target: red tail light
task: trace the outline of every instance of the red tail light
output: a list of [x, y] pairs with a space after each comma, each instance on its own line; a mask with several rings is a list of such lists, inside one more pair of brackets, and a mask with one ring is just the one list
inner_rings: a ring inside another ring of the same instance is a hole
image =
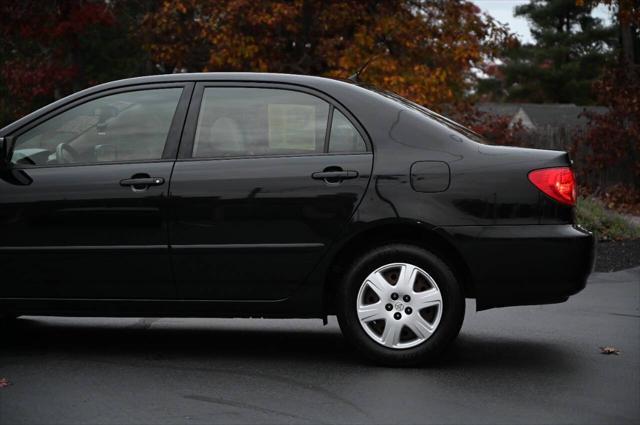
[[574, 206], [576, 202], [576, 187], [574, 175], [572, 171], [569, 167], [558, 167], [556, 168], [550, 168], [531, 171], [528, 176], [529, 180], [539, 189], [547, 195], [561, 203], [568, 205]]

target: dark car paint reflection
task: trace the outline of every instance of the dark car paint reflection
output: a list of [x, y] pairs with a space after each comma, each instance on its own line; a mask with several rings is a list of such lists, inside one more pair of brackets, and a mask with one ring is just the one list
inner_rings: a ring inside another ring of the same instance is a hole
[[[36, 122], [54, 117], [60, 110], [105, 95], [149, 88], [183, 88], [161, 160], [70, 166], [17, 167], [0, 172], [0, 262], [4, 278], [0, 290], [0, 307], [31, 312], [72, 311], [84, 314], [130, 314], [230, 316], [321, 317], [334, 311], [326, 296], [336, 269], [359, 252], [353, 249], [380, 235], [394, 241], [397, 234], [416, 243], [443, 247], [468, 273], [467, 294], [478, 297], [478, 307], [561, 301], [582, 288], [593, 261], [593, 237], [575, 226], [572, 208], [545, 197], [526, 177], [532, 169], [569, 166], [566, 153], [484, 145], [466, 130], [417, 106], [354, 83], [304, 76], [233, 74], [176, 74], [109, 83], [60, 100], [0, 130], [0, 136], [18, 136]], [[305, 93], [326, 102], [350, 120], [368, 147], [365, 153], [324, 151], [320, 154], [210, 158], [191, 158], [203, 90], [221, 86], [280, 89]], [[450, 183], [445, 190], [417, 192], [411, 183], [411, 166], [420, 161], [442, 162], [447, 165]], [[118, 183], [139, 174], [161, 178], [164, 183], [137, 192]], [[340, 168], [358, 173], [356, 178], [335, 182], [314, 179], [312, 174]]]

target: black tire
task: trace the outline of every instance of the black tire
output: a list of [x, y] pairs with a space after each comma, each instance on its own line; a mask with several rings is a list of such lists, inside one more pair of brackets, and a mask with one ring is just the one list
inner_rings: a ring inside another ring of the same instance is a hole
[[[449, 266], [435, 254], [422, 248], [406, 244], [391, 244], [371, 250], [357, 259], [348, 269], [341, 284], [336, 291], [336, 305], [339, 324], [345, 338], [360, 352], [375, 363], [388, 366], [405, 367], [428, 363], [435, 361], [457, 336], [461, 328], [464, 317], [465, 303], [463, 290]], [[369, 274], [378, 268], [391, 263], [407, 263], [417, 265], [434, 279], [442, 295], [442, 311], [439, 325], [430, 337], [415, 347], [403, 349], [390, 348], [380, 344], [367, 335], [358, 319], [356, 305], [358, 293], [362, 284]]]

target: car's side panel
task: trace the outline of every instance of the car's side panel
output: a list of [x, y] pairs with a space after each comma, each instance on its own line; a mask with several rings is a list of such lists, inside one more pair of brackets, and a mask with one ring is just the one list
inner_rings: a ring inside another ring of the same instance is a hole
[[322, 318], [325, 314], [322, 309], [322, 297], [320, 293], [316, 298], [292, 299], [280, 301], [213, 301], [209, 300], [157, 299], [94, 299], [12, 298], [0, 298], [0, 310], [3, 314], [12, 315], [53, 315], [87, 317], [207, 317], [252, 318]]
[[539, 304], [562, 301], [583, 289], [594, 265], [594, 238], [592, 234], [578, 227], [570, 225], [535, 225], [531, 226], [455, 226], [438, 228], [437, 231], [457, 246], [468, 263], [475, 285], [478, 311], [493, 307], [525, 304]]
[[[281, 300], [290, 297], [305, 281], [308, 275], [357, 209], [370, 179], [373, 157], [372, 152], [352, 153], [326, 153], [252, 156], [248, 151], [245, 156], [226, 158], [191, 158], [200, 106], [205, 90], [249, 89], [289, 92], [316, 99], [322, 104], [337, 107], [349, 117], [354, 118], [330, 97], [312, 88], [282, 84], [263, 84], [248, 82], [197, 83], [171, 184], [171, 211], [170, 242], [178, 292], [181, 298], [215, 300]], [[337, 169], [354, 173], [354, 177], [334, 182], [313, 177], [315, 173]], [[327, 133], [325, 140], [325, 152], [329, 137]]]
[[[538, 263], [567, 261], [581, 269], [571, 281], [562, 280], [566, 294], [553, 293], [557, 299], [575, 291], [584, 280], [592, 241], [562, 231], [532, 236], [526, 231], [545, 230], [538, 225], [567, 225], [573, 222], [572, 209], [547, 200], [525, 177], [528, 169], [567, 165], [567, 160], [558, 153], [484, 146], [364, 88], [348, 83], [311, 77], [258, 74], [205, 74], [155, 77], [111, 83], [76, 95], [71, 100], [107, 89], [121, 89], [136, 83], [153, 84], [206, 80], [214, 84], [242, 83], [298, 86], [303, 90], [320, 92], [351, 115], [371, 142], [375, 160], [371, 181], [348, 225], [329, 238], [307, 239], [300, 236], [321, 235], [311, 223], [302, 231], [283, 231], [284, 236], [279, 241], [283, 246], [263, 246], [267, 238], [246, 239], [240, 221], [234, 223], [239, 239], [217, 243], [215, 237], [233, 235], [214, 214], [226, 214], [229, 207], [244, 209], [244, 222], [260, 223], [260, 215], [247, 207], [253, 202], [271, 208], [269, 203], [274, 197], [292, 194], [299, 199], [322, 199], [326, 196], [317, 191], [303, 192], [305, 185], [281, 188], [275, 184], [273, 171], [282, 166], [277, 161], [286, 159], [269, 158], [271, 171], [249, 169], [229, 160], [178, 162], [176, 169], [183, 173], [188, 162], [224, 181], [224, 187], [206, 190], [199, 171], [193, 184], [177, 175], [174, 184], [198, 202], [206, 200], [209, 204], [192, 209], [180, 203], [185, 199], [178, 192], [172, 215], [178, 233], [172, 233], [172, 239], [184, 230], [186, 237], [175, 239], [176, 264], [182, 263], [182, 269], [198, 278], [193, 264], [180, 257], [190, 251], [202, 256], [197, 265], [214, 274], [219, 270], [251, 274], [261, 266], [281, 265], [273, 256], [276, 248], [297, 249], [289, 254], [304, 262], [310, 254], [323, 257], [303, 284], [290, 293], [295, 286], [278, 278], [278, 273], [270, 272], [266, 275], [275, 282], [275, 294], [290, 296], [284, 301], [228, 302], [195, 301], [196, 296], [212, 296], [199, 292], [192, 301], [131, 301], [82, 303], [77, 301], [59, 301], [59, 309], [82, 309], [85, 313], [107, 311], [111, 314], [141, 313], [165, 315], [309, 317], [321, 315], [327, 272], [333, 263], [335, 249], [362, 229], [375, 229], [377, 223], [409, 223], [429, 231], [439, 226], [445, 230], [451, 245], [471, 268], [479, 267], [473, 279], [486, 282], [479, 305], [483, 307], [523, 303], [527, 300], [545, 300], [513, 292], [522, 278], [517, 270], [491, 266], [490, 258], [476, 255], [487, 246], [491, 247], [487, 252], [499, 253], [501, 261], [518, 264], [533, 245], [540, 253], [547, 249], [560, 253], [557, 258], [538, 257]], [[450, 185], [445, 191], [434, 193], [417, 192], [411, 187], [410, 166], [417, 161], [442, 161], [450, 167]], [[225, 261], [221, 252], [231, 245], [251, 261], [235, 261], [212, 267], [211, 261]], [[233, 295], [251, 299], [273, 296], [258, 293], [267, 287], [250, 283], [251, 295]], [[27, 124], [31, 118], [27, 117], [0, 131], [0, 135], [5, 135]], [[45, 301], [31, 300], [32, 308], [57, 310]], [[209, 281], [191, 279], [195, 289], [206, 292]], [[65, 100], [32, 115], [35, 119], [66, 102]], [[537, 269], [539, 279], [551, 277], [555, 266], [547, 273], [541, 268]], [[294, 171], [292, 175], [308, 172], [309, 163]], [[248, 179], [247, 189], [239, 190], [236, 185]], [[492, 286], [495, 279], [502, 281], [499, 291]], [[512, 243], [525, 250], [509, 249]], [[187, 149], [180, 153], [182, 158], [188, 158]], [[478, 264], [477, 257], [487, 260]], [[262, 256], [256, 248], [265, 249]], [[297, 206], [299, 212], [309, 212]], [[486, 242], [483, 235], [491, 235]], [[561, 244], [568, 237], [567, 245]]]
[[[371, 166], [371, 154], [262, 158], [177, 161], [171, 184], [172, 219], [170, 240], [179, 293], [182, 298], [194, 299], [261, 300], [286, 298], [301, 284], [327, 247], [340, 231], [357, 206], [368, 184]], [[358, 171], [359, 177], [333, 185], [311, 178], [311, 174], [329, 166], [338, 166], [344, 169]]]
[[[528, 181], [527, 174], [531, 169], [569, 165], [568, 157], [561, 152], [484, 145], [475, 142], [449, 128], [429, 119], [417, 112], [406, 108], [378, 96], [375, 108], [370, 108], [372, 94], [359, 92], [357, 88], [344, 90], [349, 93], [340, 98], [353, 112], [371, 135], [377, 158], [372, 176], [375, 192], [384, 203], [371, 210], [367, 207], [366, 214], [373, 213], [372, 220], [393, 216], [420, 220], [435, 226], [454, 225], [523, 225], [540, 224], [543, 219], [545, 224], [566, 224], [572, 222], [571, 208], [544, 202], [539, 190]], [[450, 182], [447, 190], [434, 193], [418, 193], [411, 187], [410, 166], [417, 161], [438, 161], [446, 163], [450, 169]]]
[[[170, 264], [166, 215], [168, 186], [192, 90], [193, 83], [176, 83], [137, 85], [90, 91], [72, 101], [57, 102], [57, 108], [45, 108], [43, 113], [35, 113], [33, 120], [24, 120], [8, 134], [16, 137], [72, 108], [98, 98], [126, 92], [136, 92], [148, 89], [182, 88], [182, 92], [169, 127], [161, 159], [106, 163], [50, 164], [38, 166], [16, 165], [0, 173], [0, 268], [2, 272], [0, 298], [100, 299], [153, 298], [175, 298], [176, 294]], [[138, 189], [134, 186], [122, 186], [121, 181], [135, 177], [155, 177], [161, 184]]]
[[146, 163], [53, 167], [13, 170], [31, 180], [29, 185], [11, 183], [6, 179], [0, 179], [0, 269], [2, 273], [0, 297], [99, 298], [168, 298], [175, 296], [169, 262], [165, 214], [167, 185], [149, 187], [145, 192], [135, 192], [129, 187], [120, 186], [118, 182], [140, 172], [169, 181], [173, 161]]

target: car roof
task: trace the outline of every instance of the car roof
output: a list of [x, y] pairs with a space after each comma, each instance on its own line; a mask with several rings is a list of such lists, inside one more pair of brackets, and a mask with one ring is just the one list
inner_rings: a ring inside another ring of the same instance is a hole
[[116, 80], [91, 87], [73, 94], [67, 98], [71, 99], [76, 96], [80, 97], [91, 92], [106, 90], [126, 86], [142, 84], [156, 84], [180, 82], [236, 82], [279, 83], [293, 84], [318, 88], [345, 87], [356, 87], [358, 84], [350, 80], [344, 79], [336, 79], [318, 76], [280, 73], [238, 72], [202, 72], [198, 73], [182, 73], [166, 74], [145, 76]]
[[157, 84], [179, 82], [230, 82], [234, 81], [251, 82], [284, 83], [311, 87], [321, 90], [327, 90], [343, 88], [354, 88], [359, 86], [352, 81], [307, 75], [276, 73], [230, 72], [203, 72], [201, 73], [182, 73], [155, 75], [136, 77], [112, 81], [98, 85], [79, 91], [47, 105], [13, 122], [0, 130], [0, 135], [8, 134], [16, 130], [37, 117], [68, 103], [89, 95], [102, 91], [123, 87], [144, 84]]
[[181, 73], [154, 75], [130, 78], [121, 80], [117, 80], [106, 84], [125, 83], [129, 84], [134, 83], [156, 83], [180, 81], [245, 81], [268, 82], [296, 82], [309, 84], [321, 82], [337, 82], [350, 83], [350, 80], [343, 80], [317, 76], [296, 74], [278, 73], [244, 72], [200, 72], [198, 73]]

